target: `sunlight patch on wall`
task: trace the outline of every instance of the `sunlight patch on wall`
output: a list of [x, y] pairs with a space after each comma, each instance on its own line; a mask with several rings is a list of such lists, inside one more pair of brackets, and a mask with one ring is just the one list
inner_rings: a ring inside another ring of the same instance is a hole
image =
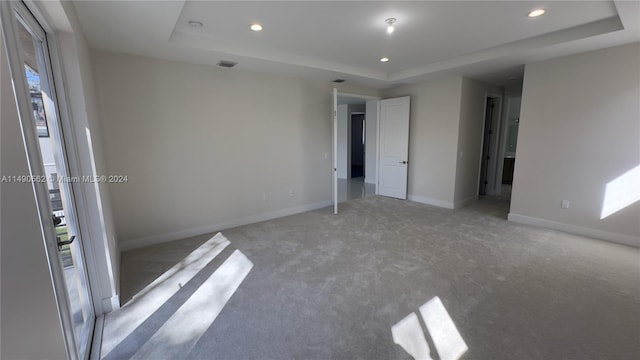
[[630, 170], [611, 181], [606, 185], [600, 220], [603, 219], [627, 207], [640, 200], [640, 164], [634, 168]]

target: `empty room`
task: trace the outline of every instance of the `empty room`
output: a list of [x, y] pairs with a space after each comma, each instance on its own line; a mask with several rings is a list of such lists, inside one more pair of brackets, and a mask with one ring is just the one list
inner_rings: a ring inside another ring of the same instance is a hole
[[0, 1], [0, 112], [0, 359], [425, 359], [429, 360], [566, 359], [640, 360], [640, 1], [129, 1]]

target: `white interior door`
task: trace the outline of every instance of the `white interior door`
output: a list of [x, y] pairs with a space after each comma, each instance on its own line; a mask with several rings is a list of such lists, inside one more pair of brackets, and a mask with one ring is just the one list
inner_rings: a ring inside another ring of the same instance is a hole
[[379, 159], [378, 192], [380, 195], [403, 199], [407, 198], [408, 145], [409, 134], [410, 96], [397, 98], [380, 100], [379, 135]]
[[337, 171], [338, 157], [338, 152], [337, 145], [338, 147], [337, 124], [337, 90], [335, 87], [333, 90], [332, 103], [332, 124], [333, 130], [333, 172], [332, 177], [333, 199], [334, 214], [338, 214], [338, 175]]

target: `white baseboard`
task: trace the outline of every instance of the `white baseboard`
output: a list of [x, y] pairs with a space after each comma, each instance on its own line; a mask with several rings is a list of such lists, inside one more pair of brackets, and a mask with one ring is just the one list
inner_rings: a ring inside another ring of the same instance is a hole
[[121, 251], [129, 250], [166, 242], [183, 239], [204, 234], [216, 232], [235, 227], [259, 222], [310, 211], [329, 206], [334, 203], [330, 200], [320, 202], [302, 205], [284, 209], [263, 213], [226, 221], [216, 224], [185, 229], [169, 233], [159, 234], [120, 242], [119, 247]]
[[557, 222], [549, 220], [511, 213], [508, 213], [508, 220], [518, 223], [551, 229], [598, 239], [635, 247], [640, 247], [640, 237], [636, 237], [624, 234], [616, 233], [593, 229], [575, 225]]
[[441, 207], [449, 209], [454, 209], [454, 203], [452, 202], [445, 201], [429, 198], [413, 195], [408, 195], [408, 200], [439, 207]]
[[468, 205], [478, 200], [478, 195], [474, 195], [465, 199], [457, 201], [454, 204], [454, 209], [457, 209]]
[[374, 184], [375, 186], [376, 182], [377, 184], [376, 179], [370, 179], [365, 177], [364, 182], [370, 184]]

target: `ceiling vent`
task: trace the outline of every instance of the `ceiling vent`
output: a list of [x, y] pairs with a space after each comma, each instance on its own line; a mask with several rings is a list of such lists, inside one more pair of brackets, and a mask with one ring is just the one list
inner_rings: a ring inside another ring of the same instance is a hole
[[336, 79], [332, 81], [335, 83], [342, 83], [346, 81], [345, 79]]
[[221, 60], [217, 65], [221, 67], [230, 68], [232, 68], [238, 64], [237, 62], [228, 61], [226, 60]]

